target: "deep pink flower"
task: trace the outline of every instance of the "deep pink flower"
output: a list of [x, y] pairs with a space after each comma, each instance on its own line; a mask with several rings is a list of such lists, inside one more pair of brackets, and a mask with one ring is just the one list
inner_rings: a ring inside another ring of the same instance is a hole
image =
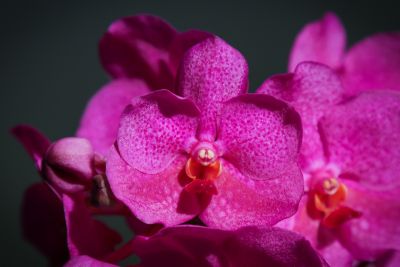
[[339, 77], [329, 67], [316, 63], [306, 62], [298, 65], [293, 73], [274, 76], [266, 81], [257, 92], [267, 93], [292, 104], [302, 117], [304, 135], [301, 153], [301, 164], [306, 181], [306, 194], [302, 201], [298, 213], [288, 223], [287, 227], [305, 235], [333, 266], [351, 266], [353, 259], [362, 260], [373, 260], [380, 257], [389, 250], [400, 250], [400, 229], [397, 224], [400, 219], [400, 202], [397, 195], [400, 188], [400, 118], [400, 92], [385, 90], [367, 91], [350, 98], [344, 98], [345, 92], [341, 85]]
[[160, 18], [149, 15], [139, 15], [122, 18], [111, 24], [101, 40], [99, 46], [100, 58], [104, 68], [112, 77], [113, 81], [103, 87], [90, 101], [81, 120], [80, 126], [77, 132], [77, 136], [89, 139], [97, 153], [105, 154], [115, 141], [120, 117], [123, 110], [133, 97], [144, 95], [156, 89], [165, 89], [174, 90], [174, 85], [176, 81], [176, 75], [180, 61], [185, 51], [195, 44], [212, 35], [205, 32], [195, 30], [179, 33], [171, 26]]
[[[249, 266], [253, 267], [262, 266], [287, 267], [287, 266], [306, 267], [329, 266], [319, 256], [305, 239], [295, 233], [276, 228], [263, 228], [249, 227], [240, 229], [236, 231], [226, 231], [196, 226], [178, 226], [164, 229], [152, 237], [138, 237], [131, 243], [132, 251], [140, 257], [140, 266], [149, 267], [167, 266], [185, 267], [189, 266], [204, 267], [230, 267]], [[101, 266], [108, 267], [115, 266], [84, 256], [71, 259], [66, 266], [70, 267], [85, 266]]]
[[107, 175], [114, 195], [127, 205], [138, 218], [147, 223], [161, 222], [168, 226], [184, 222], [198, 215], [205, 224], [219, 228], [230, 229], [248, 225], [272, 225], [294, 213], [303, 190], [302, 176], [296, 162], [301, 136], [300, 118], [289, 106], [267, 95], [245, 93], [248, 86], [248, 71], [246, 62], [240, 53], [215, 36], [193, 47], [186, 53], [181, 66], [177, 91], [183, 98], [177, 96], [166, 90], [160, 90], [145, 96], [133, 99], [122, 115], [116, 144], [107, 159]]
[[322, 19], [309, 24], [304, 27], [297, 37], [290, 55], [289, 66], [289, 71], [294, 71], [298, 63], [305, 61], [313, 61], [322, 63], [327, 65], [334, 69], [341, 77], [347, 95], [353, 95], [364, 90], [375, 89], [383, 89], [400, 90], [400, 32], [384, 33], [375, 34], [363, 40], [356, 44], [347, 51], [345, 51], [346, 43], [345, 31], [339, 19], [333, 13], [327, 13]]
[[[99, 161], [93, 152], [90, 144], [87, 140], [80, 138], [62, 138], [51, 145], [48, 139], [32, 127], [22, 125], [14, 128], [13, 133], [24, 146], [35, 162], [38, 170], [44, 178], [44, 182], [33, 185], [26, 193], [24, 201], [22, 217], [24, 230], [24, 236], [49, 258], [50, 262], [57, 265], [66, 259], [63, 255], [68, 246], [69, 256], [88, 255], [95, 257], [103, 256], [113, 251], [115, 246], [122, 240], [118, 233], [92, 217], [93, 213], [102, 213], [101, 209], [96, 209], [97, 204], [91, 207], [91, 201], [109, 201], [109, 196], [101, 195], [102, 191], [98, 189], [99, 184], [92, 179], [98, 173], [102, 173], [97, 168], [104, 168], [104, 161], [99, 167]], [[91, 199], [90, 190], [94, 190], [95, 199]]]

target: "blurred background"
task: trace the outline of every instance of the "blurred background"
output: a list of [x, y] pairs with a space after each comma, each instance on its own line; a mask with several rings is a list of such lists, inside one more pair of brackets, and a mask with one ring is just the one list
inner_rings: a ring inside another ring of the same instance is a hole
[[98, 60], [97, 47], [98, 41], [111, 22], [123, 16], [145, 13], [157, 15], [168, 21], [179, 30], [197, 28], [215, 33], [242, 52], [247, 59], [250, 67], [250, 85], [252, 90], [256, 89], [264, 79], [273, 74], [285, 72], [289, 52], [294, 38], [304, 24], [319, 18], [327, 11], [334, 11], [342, 19], [347, 31], [349, 45], [371, 34], [382, 31], [400, 30], [400, 2], [392, 1], [272, 1], [158, 1], [115, 0], [75, 1], [14, 0], [16, 1], [3, 1], [0, 9], [1, 31], [0, 54], [1, 146], [0, 160], [2, 173], [0, 191], [0, 257], [0, 266], [46, 266], [46, 261], [37, 251], [22, 239], [19, 220], [21, 203], [24, 190], [31, 184], [40, 180], [30, 159], [20, 146], [9, 134], [10, 127], [19, 123], [28, 123], [38, 128], [53, 140], [74, 134], [87, 101], [108, 79]]

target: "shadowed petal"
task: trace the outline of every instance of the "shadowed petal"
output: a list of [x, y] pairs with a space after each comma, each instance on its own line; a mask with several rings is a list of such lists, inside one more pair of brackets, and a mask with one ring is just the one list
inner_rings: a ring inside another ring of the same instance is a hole
[[362, 212], [362, 216], [357, 219], [351, 220], [344, 224], [340, 229], [339, 237], [344, 246], [352, 253], [354, 257], [364, 260], [373, 260], [389, 250], [394, 249], [400, 250], [400, 229], [397, 224], [400, 220], [400, 204], [398, 200], [398, 195], [390, 194], [386, 191], [379, 192], [370, 190], [354, 182], [347, 181], [346, 185], [348, 189], [348, 197], [346, 200], [346, 205]]
[[276, 228], [261, 228], [251, 227], [243, 228], [237, 231], [226, 231], [196, 226], [178, 226], [176, 227], [166, 228], [150, 238], [146, 238], [138, 237], [135, 241], [136, 248], [135, 251], [141, 259], [141, 265], [145, 267], [161, 266], [167, 262], [172, 266], [181, 267], [187, 266], [206, 267], [228, 267], [250, 266], [254, 267], [269, 266], [281, 267], [288, 266], [306, 267], [323, 266], [328, 266], [311, 247], [309, 243], [302, 237], [294, 233]]
[[385, 189], [394, 187], [400, 185], [400, 181], [399, 177], [400, 171], [400, 132], [400, 93], [392, 91], [371, 91], [362, 94], [355, 98], [335, 107], [334, 112], [326, 113], [325, 117], [321, 120], [321, 127], [326, 140], [330, 161], [340, 166], [343, 177], [355, 179], [372, 189]]
[[99, 258], [104, 256], [113, 251], [116, 245], [122, 241], [122, 239], [119, 234], [102, 223], [92, 218], [88, 208], [85, 203], [85, 200], [79, 196], [75, 196], [73, 198], [65, 194], [63, 196], [63, 202], [67, 228], [67, 238], [69, 251], [71, 256], [88, 255], [92, 257]]
[[219, 193], [215, 195], [206, 210], [199, 216], [206, 225], [223, 229], [236, 229], [240, 227], [252, 225], [261, 225], [272, 226], [281, 220], [291, 216], [297, 211], [298, 204], [303, 192], [303, 180], [301, 172], [297, 166], [288, 167], [281, 175], [269, 180], [253, 180], [243, 175], [228, 162], [222, 161], [223, 171], [220, 177], [218, 177], [215, 183]]
[[174, 80], [173, 74], [171, 73], [169, 61], [169, 48], [177, 33], [175, 29], [163, 20], [157, 17], [149, 15], [140, 15], [123, 18], [114, 22], [100, 41], [99, 48], [101, 61], [105, 69], [115, 78], [138, 78], [143, 79], [155, 89], [162, 88], [171, 88]]
[[184, 152], [187, 147], [190, 140], [194, 138], [197, 127], [197, 117], [199, 112], [196, 106], [189, 100], [178, 97], [166, 90], [160, 90], [147, 95], [133, 100], [131, 105], [126, 108], [121, 119], [117, 142], [119, 151], [124, 160], [132, 167], [142, 172], [151, 174], [158, 173], [165, 169], [180, 153]]
[[104, 262], [99, 261], [88, 256], [84, 255], [82, 256], [80, 256], [74, 257], [65, 264], [64, 267], [117, 267], [117, 265], [111, 264]]
[[274, 76], [264, 82], [257, 92], [271, 95], [289, 103], [300, 113], [302, 121], [303, 131], [303, 139], [301, 153], [301, 163], [303, 168], [308, 168], [314, 161], [324, 161], [324, 153], [318, 126], [319, 119], [327, 112], [334, 110], [334, 105], [343, 100], [343, 89], [339, 77], [328, 67], [317, 63], [307, 62], [299, 64], [293, 73]]
[[343, 65], [343, 80], [348, 94], [355, 94], [361, 91], [371, 89], [385, 89], [400, 90], [400, 32], [395, 33], [379, 33], [365, 39], [354, 46], [346, 55]]
[[60, 266], [69, 259], [66, 237], [66, 228], [62, 203], [60, 200], [47, 184], [43, 183], [38, 183], [31, 186], [26, 190], [22, 204], [22, 226], [24, 238], [32, 244], [42, 253], [47, 257], [51, 266]]
[[175, 225], [186, 221], [194, 217], [194, 214], [188, 214], [178, 213], [178, 204], [180, 197], [182, 187], [179, 183], [179, 175], [185, 165], [187, 158], [181, 156], [177, 157], [169, 167], [162, 172], [155, 174], [145, 174], [129, 166], [120, 156], [114, 146], [111, 150], [107, 159], [107, 176], [112, 190], [116, 197], [122, 201], [132, 212], [138, 218], [148, 224], [158, 223], [162, 223], [166, 225]]
[[293, 71], [300, 62], [307, 61], [313, 61], [322, 63], [336, 69], [341, 66], [346, 42], [345, 30], [340, 21], [334, 13], [326, 13], [322, 19], [311, 23], [307, 24], [297, 36], [290, 55], [289, 64], [289, 71]]
[[223, 107], [219, 124], [218, 141], [224, 149], [223, 158], [230, 162], [244, 175], [251, 179], [259, 180], [274, 179], [278, 178], [288, 169], [296, 170], [297, 166], [297, 161], [301, 139], [301, 124], [299, 115], [293, 109], [283, 102], [267, 95], [261, 94], [246, 94], [237, 97], [227, 102]]
[[85, 138], [91, 141], [95, 151], [103, 155], [105, 155], [116, 139], [120, 118], [124, 109], [130, 102], [132, 98], [144, 95], [150, 92], [149, 88], [143, 81], [134, 79], [119, 79], [113, 81], [106, 85], [97, 92], [88, 103], [83, 116], [81, 120], [79, 129], [77, 131], [77, 136]]
[[50, 141], [40, 132], [34, 128], [30, 126], [26, 125], [18, 125], [11, 130], [12, 133], [24, 147], [25, 149], [31, 157], [34, 162], [37, 169], [41, 171], [42, 165], [42, 161], [45, 154], [47, 150], [50, 145]]
[[200, 133], [202, 137], [201, 139], [211, 141], [215, 138], [216, 130], [216, 116], [219, 115], [222, 103], [242, 93], [246, 92], [248, 84], [248, 67], [246, 61], [240, 53], [222, 40], [216, 37], [206, 40], [194, 46], [185, 54], [180, 71], [178, 89], [179, 94], [189, 98], [198, 106], [202, 113], [201, 126]]

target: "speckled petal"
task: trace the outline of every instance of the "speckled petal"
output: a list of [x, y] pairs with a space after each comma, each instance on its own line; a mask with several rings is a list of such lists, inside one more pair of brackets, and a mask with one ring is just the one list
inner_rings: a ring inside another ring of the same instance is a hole
[[[184, 168], [187, 158], [179, 155], [165, 171], [157, 174], [145, 174], [129, 166], [120, 156], [115, 148], [112, 148], [107, 159], [107, 176], [112, 190], [116, 197], [122, 201], [132, 212], [138, 218], [147, 224], [162, 223], [166, 225], [173, 225], [182, 223], [194, 217], [196, 213], [194, 214], [185, 214], [178, 211], [180, 201], [186, 201], [181, 196], [183, 187], [179, 182], [179, 177], [180, 173]], [[192, 204], [189, 201], [188, 205]]]
[[335, 69], [341, 66], [346, 42], [345, 30], [340, 21], [334, 13], [326, 13], [322, 19], [308, 24], [303, 28], [296, 38], [295, 42], [290, 55], [289, 64], [289, 71], [293, 71], [300, 62], [307, 61], [313, 61], [325, 64]]
[[132, 167], [142, 172], [150, 174], [158, 173], [166, 169], [169, 165], [176, 157], [187, 149], [188, 144], [195, 136], [197, 125], [197, 119], [199, 112], [196, 106], [189, 100], [177, 96], [166, 90], [160, 90], [148, 95], [132, 100], [132, 103], [124, 111], [121, 119], [117, 142], [119, 151], [124, 160]]
[[117, 265], [111, 264], [97, 260], [85, 255], [82, 256], [74, 257], [69, 260], [64, 266], [65, 267], [118, 267]]
[[392, 33], [379, 33], [365, 39], [354, 46], [348, 53], [345, 58], [343, 65], [343, 80], [348, 94], [355, 94], [361, 91], [371, 89], [385, 89], [400, 90], [400, 32]]
[[301, 143], [301, 124], [299, 115], [289, 106], [283, 102], [265, 94], [245, 94], [232, 99], [223, 106], [222, 112], [219, 123], [218, 139], [217, 144], [223, 147], [223, 158], [231, 163], [245, 176], [251, 179], [260, 180], [275, 179], [280, 178], [287, 169], [296, 169], [300, 143]]
[[331, 112], [336, 104], [342, 100], [344, 91], [339, 78], [329, 67], [317, 63], [307, 62], [299, 64], [293, 73], [289, 74], [275, 75], [264, 82], [257, 92], [271, 95], [289, 103], [300, 113], [303, 127], [303, 139], [301, 153], [301, 166], [305, 169], [317, 161], [323, 162], [325, 158], [318, 128], [318, 121], [325, 112]]
[[42, 161], [47, 150], [50, 145], [50, 141], [40, 132], [36, 129], [30, 126], [26, 125], [19, 125], [11, 129], [11, 132], [23, 146], [34, 162], [37, 169], [40, 170], [42, 169]]
[[400, 204], [398, 195], [390, 194], [386, 191], [379, 192], [370, 190], [354, 182], [347, 181], [346, 185], [348, 189], [348, 197], [346, 200], [346, 205], [362, 212], [362, 216], [358, 219], [350, 220], [341, 227], [339, 236], [342, 243], [356, 258], [366, 260], [372, 260], [376, 258], [389, 250], [393, 249], [400, 250], [400, 230], [398, 223], [400, 220]]
[[222, 161], [223, 170], [221, 176], [217, 178], [216, 183], [218, 194], [214, 196], [207, 209], [199, 216], [206, 225], [222, 229], [236, 229], [244, 226], [257, 225], [273, 226], [278, 222], [293, 215], [296, 211], [301, 197], [303, 193], [303, 180], [302, 175], [299, 169], [296, 165], [289, 165], [281, 175], [269, 180], [253, 180], [243, 175], [227, 161]]
[[178, 226], [176, 227], [166, 228], [150, 238], [145, 238], [139, 237], [135, 240], [136, 252], [141, 259], [142, 266], [146, 267], [161, 266], [167, 261], [171, 266], [182, 267], [190, 266], [203, 267], [228, 267], [250, 266], [255, 267], [268, 266], [283, 267], [290, 266], [305, 267], [328, 266], [318, 255], [304, 238], [294, 233], [280, 229], [274, 228], [261, 228], [251, 227], [243, 228], [237, 231], [224, 231], [215, 229], [196, 226]]
[[69, 259], [66, 237], [66, 228], [62, 203], [55, 193], [50, 188], [46, 183], [35, 183], [26, 190], [22, 204], [21, 220], [22, 222], [22, 231], [24, 238], [34, 246], [47, 257], [51, 266], [60, 266]]
[[83, 196], [76, 196], [72, 197], [65, 194], [62, 197], [67, 228], [67, 239], [70, 256], [73, 257], [81, 255], [88, 255], [92, 257], [99, 258], [104, 256], [113, 251], [117, 244], [123, 241], [119, 234], [101, 222], [92, 218]]
[[216, 116], [219, 114], [222, 103], [242, 93], [246, 92], [248, 85], [248, 67], [246, 62], [240, 52], [236, 50], [219, 38], [213, 37], [206, 40], [194, 46], [185, 54], [180, 71], [178, 89], [179, 94], [192, 100], [198, 106], [202, 113], [200, 134], [202, 139], [212, 141], [216, 133]]
[[171, 73], [169, 61], [169, 48], [177, 33], [175, 29], [163, 20], [157, 17], [149, 15], [140, 15], [136, 16], [126, 17], [116, 21], [111, 25], [99, 43], [100, 59], [105, 69], [115, 78], [137, 78], [144, 79], [153, 89], [166, 88], [171, 88], [174, 80], [173, 74]]
[[143, 81], [135, 79], [118, 79], [109, 83], [100, 89], [100, 91], [96, 93], [89, 102], [86, 108], [83, 116], [81, 120], [79, 129], [77, 131], [77, 136], [90, 140], [96, 152], [105, 155], [116, 139], [120, 118], [124, 109], [130, 102], [132, 98], [147, 94], [151, 91]]
[[355, 179], [374, 190], [377, 189], [389, 189], [400, 185], [400, 142], [400, 93], [392, 91], [373, 91], [366, 92], [336, 107], [333, 112], [327, 112], [321, 122], [321, 128], [326, 140], [326, 145], [331, 162], [337, 164], [341, 169], [343, 177]]

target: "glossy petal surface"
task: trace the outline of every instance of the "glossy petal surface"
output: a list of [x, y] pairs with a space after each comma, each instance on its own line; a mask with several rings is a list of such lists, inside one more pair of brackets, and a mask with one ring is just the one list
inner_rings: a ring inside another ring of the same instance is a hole
[[295, 42], [290, 55], [289, 64], [289, 71], [293, 71], [300, 62], [307, 61], [313, 61], [322, 63], [334, 68], [341, 67], [346, 41], [345, 31], [339, 19], [332, 13], [326, 13], [322, 19], [308, 24], [303, 28], [296, 38]]
[[348, 52], [343, 63], [343, 80], [348, 94], [355, 94], [361, 91], [372, 89], [385, 89], [400, 90], [400, 32], [394, 33], [381, 33], [373, 35], [358, 43]]
[[199, 139], [212, 141], [216, 133], [216, 126], [215, 124], [216, 118], [219, 114], [222, 103], [246, 91], [248, 84], [248, 69], [246, 61], [240, 53], [220, 39], [216, 37], [206, 40], [194, 46], [185, 54], [179, 76], [179, 94], [189, 98], [198, 106], [202, 113], [201, 126], [200, 133], [203, 137]]
[[80, 196], [76, 196], [73, 198], [67, 195], [63, 195], [63, 202], [67, 228], [67, 236], [68, 246], [71, 257], [82, 255], [88, 255], [92, 257], [99, 258], [104, 256], [113, 251], [116, 245], [122, 240], [118, 233], [112, 230], [104, 224], [92, 218], [84, 199]]
[[50, 141], [40, 132], [36, 129], [30, 126], [26, 125], [18, 125], [11, 130], [12, 133], [24, 147], [25, 149], [31, 157], [34, 162], [37, 169], [41, 171], [42, 165], [42, 161], [45, 154], [47, 150], [50, 145]]
[[[187, 158], [181, 156], [177, 157], [167, 169], [157, 174], [145, 174], [129, 166], [120, 156], [117, 150], [114, 148], [111, 150], [107, 160], [107, 174], [111, 188], [116, 197], [128, 206], [136, 217], [148, 224], [157, 223], [162, 223], [166, 225], [172, 225], [181, 223], [190, 219], [195, 216], [192, 214], [178, 213], [178, 205], [183, 187], [179, 183], [179, 176], [185, 165]], [[188, 205], [192, 205], [189, 201]]]
[[271, 229], [265, 228], [247, 227], [233, 232], [195, 226], [179, 226], [164, 229], [157, 234], [150, 238], [138, 238], [136, 241], [136, 252], [141, 259], [141, 264], [146, 267], [159, 266], [166, 262], [176, 267], [185, 266], [229, 267], [250, 266], [254, 267], [263, 266], [274, 266], [278, 267], [289, 266], [307, 267], [318, 266], [327, 266], [319, 257], [316, 252], [312, 249], [309, 243], [300, 236], [291, 232], [275, 228]]
[[324, 153], [318, 126], [319, 119], [326, 113], [331, 112], [336, 104], [342, 100], [343, 92], [339, 77], [329, 68], [323, 65], [316, 63], [306, 62], [298, 65], [293, 74], [276, 75], [265, 81], [261, 87], [257, 91], [257, 93], [262, 93], [271, 95], [289, 103], [300, 113], [303, 127], [303, 139], [301, 153], [301, 162], [303, 168], [307, 168], [315, 161], [324, 161]]
[[79, 129], [77, 131], [77, 136], [85, 138], [91, 141], [95, 151], [103, 155], [105, 155], [116, 139], [120, 118], [124, 109], [130, 102], [132, 98], [144, 95], [150, 92], [149, 88], [143, 81], [135, 79], [117, 79], [107, 84], [96, 93], [89, 102], [86, 108], [83, 116], [81, 120]]
[[218, 141], [224, 149], [223, 154], [223, 158], [230, 162], [244, 175], [252, 179], [258, 180], [277, 179], [288, 169], [293, 169], [297, 168], [297, 159], [299, 148], [301, 141], [301, 124], [299, 115], [285, 103], [270, 96], [262, 94], [245, 94], [228, 101], [223, 107], [221, 116], [219, 122]]
[[295, 167], [289, 168], [274, 179], [264, 180], [254, 180], [243, 175], [239, 170], [234, 168], [229, 162], [222, 161], [223, 171], [220, 177], [216, 181], [216, 186], [219, 192], [212, 200], [206, 210], [199, 216], [206, 225], [222, 229], [236, 229], [240, 227], [251, 225], [261, 225], [272, 226], [281, 220], [291, 216], [296, 212], [298, 203], [303, 191], [303, 179], [299, 168]]
[[368, 186], [372, 189], [385, 189], [394, 187], [400, 185], [399, 172], [400, 174], [400, 151], [398, 148], [400, 145], [400, 94], [396, 92], [382, 91], [366, 92], [355, 98], [335, 107], [335, 112], [327, 113], [321, 121], [321, 127], [326, 140], [326, 144], [330, 161], [340, 166], [342, 173], [341, 175], [345, 177], [351, 177]]
[[131, 105], [127, 107], [122, 116], [119, 129], [117, 142], [119, 151], [124, 160], [132, 167], [144, 173], [158, 173], [164, 170], [179, 154], [183, 152], [188, 143], [195, 135], [197, 127], [197, 117], [199, 112], [195, 105], [189, 100], [178, 97], [166, 90], [160, 90], [134, 100]]

